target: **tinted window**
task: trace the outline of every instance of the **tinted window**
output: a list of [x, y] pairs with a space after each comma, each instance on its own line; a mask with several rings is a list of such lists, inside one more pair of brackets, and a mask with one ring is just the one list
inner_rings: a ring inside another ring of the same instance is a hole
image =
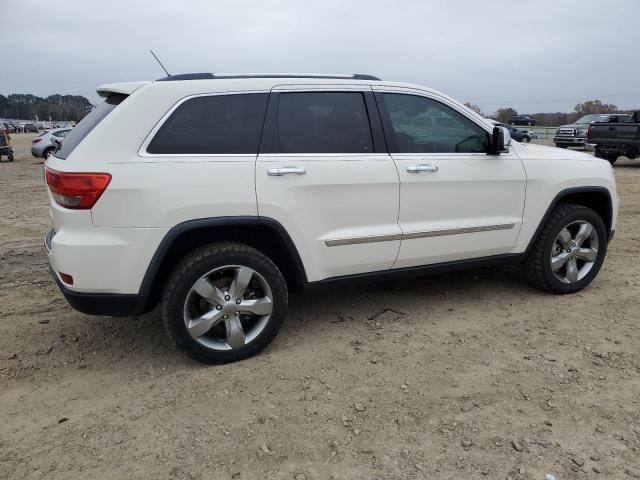
[[390, 147], [394, 153], [478, 153], [487, 151], [487, 134], [485, 130], [454, 110], [436, 101], [423, 97], [401, 94], [384, 94], [385, 103], [391, 120], [392, 127]]
[[257, 154], [267, 102], [268, 94], [233, 94], [199, 97], [188, 100], [177, 108], [157, 132], [147, 149], [148, 153], [161, 154]]
[[373, 153], [372, 138], [363, 94], [354, 92], [308, 92], [306, 93], [280, 93], [277, 116], [277, 143], [281, 153]]
[[61, 147], [56, 151], [55, 156], [59, 158], [66, 159], [68, 156], [87, 135], [112, 111], [128, 96], [125, 95], [112, 95], [81, 120], [65, 139]]

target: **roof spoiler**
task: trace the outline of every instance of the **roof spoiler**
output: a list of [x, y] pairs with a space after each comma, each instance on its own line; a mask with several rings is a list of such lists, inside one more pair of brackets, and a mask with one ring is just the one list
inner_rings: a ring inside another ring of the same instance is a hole
[[111, 96], [116, 94], [129, 95], [141, 87], [151, 83], [150, 81], [140, 81], [136, 82], [130, 82], [107, 84], [99, 86], [96, 90], [98, 95], [102, 97], [107, 98]]

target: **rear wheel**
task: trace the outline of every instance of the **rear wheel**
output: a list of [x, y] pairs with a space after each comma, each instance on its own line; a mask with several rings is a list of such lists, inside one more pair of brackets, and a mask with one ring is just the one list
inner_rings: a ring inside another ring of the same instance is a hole
[[539, 288], [556, 293], [564, 294], [576, 292], [584, 288], [594, 279], [601, 267], [606, 253], [608, 238], [605, 225], [601, 217], [593, 210], [583, 206], [572, 204], [560, 204], [553, 211], [543, 228], [524, 264], [526, 274], [531, 282]]
[[531, 139], [529, 138], [531, 137], [525, 136], [519, 141], [522, 143], [530, 143]]
[[195, 251], [183, 259], [171, 274], [162, 300], [161, 315], [167, 332], [179, 347], [196, 360], [207, 363], [227, 363], [252, 356], [269, 344], [279, 331], [287, 311], [288, 301], [287, 287], [281, 273], [273, 262], [257, 250], [244, 245], [227, 243], [211, 245]]
[[607, 160], [608, 161], [613, 165], [617, 160], [618, 156], [614, 154], [605, 154], [597, 150], [595, 152], [595, 157]]
[[54, 148], [47, 148], [43, 153], [43, 158], [47, 159], [53, 154]]
[[9, 161], [9, 162], [13, 162], [14, 160], [14, 156], [12, 152], [11, 155], [10, 153], [8, 157]]

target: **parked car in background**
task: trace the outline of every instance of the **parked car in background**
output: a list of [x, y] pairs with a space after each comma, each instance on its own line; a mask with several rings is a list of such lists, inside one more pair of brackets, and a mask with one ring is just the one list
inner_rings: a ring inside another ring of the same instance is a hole
[[595, 156], [607, 160], [613, 165], [620, 156], [626, 156], [627, 158], [634, 159], [640, 156], [640, 111], [636, 111], [627, 121], [617, 122], [596, 122], [589, 125], [587, 133], [588, 142], [595, 145]]
[[514, 126], [497, 122], [493, 122], [496, 126], [500, 126], [508, 129], [511, 135], [511, 138], [521, 143], [530, 143], [532, 139], [532, 135], [528, 131], [524, 131], [516, 128]]
[[515, 115], [513, 116], [512, 116], [508, 123], [509, 125], [516, 126], [535, 126], [537, 122], [533, 119], [525, 115]]
[[22, 126], [22, 131], [25, 133], [31, 133], [36, 132], [37, 134], [38, 130], [37, 125], [33, 123], [24, 123]]
[[3, 129], [8, 133], [10, 134], [13, 133], [17, 133], [17, 128], [15, 124], [9, 123], [4, 123], [3, 125]]
[[31, 152], [34, 157], [47, 158], [54, 152], [57, 147], [55, 140], [59, 140], [60, 142], [71, 132], [71, 128], [63, 128], [61, 129], [53, 129], [42, 132], [32, 139], [32, 143]]
[[5, 130], [0, 130], [0, 162], [5, 155], [11, 163], [14, 160], [13, 149], [10, 144], [10, 137]]
[[44, 164], [52, 228], [44, 241], [52, 276], [71, 305], [84, 313], [118, 316], [138, 315], [159, 305], [158, 312], [170, 337], [179, 347], [199, 361], [217, 363], [242, 359], [257, 353], [275, 337], [286, 315], [289, 291], [334, 283], [382, 279], [504, 262], [522, 262], [530, 281], [540, 288], [560, 295], [580, 291], [598, 275], [617, 222], [618, 200], [613, 172], [608, 163], [583, 153], [512, 142], [508, 129], [493, 126], [479, 115], [444, 94], [416, 85], [382, 81], [369, 75], [339, 76], [219, 76], [208, 73], [169, 76], [159, 81], [102, 85], [97, 93], [107, 99], [83, 119]]
[[590, 114], [582, 117], [572, 124], [560, 126], [557, 130], [553, 139], [556, 146], [560, 148], [575, 147], [585, 147], [587, 142], [587, 132], [590, 124], [596, 122], [615, 123], [629, 121], [632, 115], [628, 114]]

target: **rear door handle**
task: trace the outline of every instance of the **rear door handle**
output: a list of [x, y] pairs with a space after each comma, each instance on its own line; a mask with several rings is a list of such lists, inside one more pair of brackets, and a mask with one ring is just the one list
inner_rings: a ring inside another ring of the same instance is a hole
[[429, 164], [419, 164], [421, 165], [407, 167], [407, 172], [411, 173], [432, 172], [434, 172], [433, 173], [438, 171], [438, 166], [434, 166]]
[[267, 174], [270, 176], [298, 175], [302, 175], [306, 174], [306, 169], [298, 167], [290, 166], [285, 167], [267, 169]]

